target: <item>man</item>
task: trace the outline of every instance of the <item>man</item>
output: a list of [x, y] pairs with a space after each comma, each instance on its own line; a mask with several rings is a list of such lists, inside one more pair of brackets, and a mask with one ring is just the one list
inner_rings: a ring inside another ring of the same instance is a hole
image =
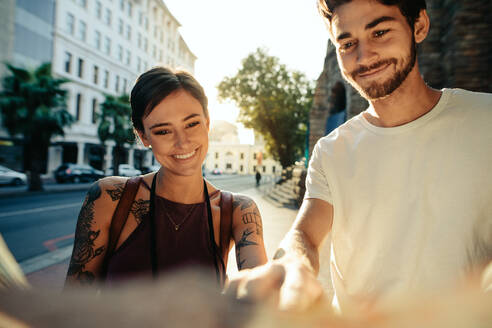
[[295, 222], [271, 262], [231, 281], [229, 291], [241, 297], [264, 298], [278, 292], [280, 308], [306, 308], [321, 296], [322, 291], [315, 277], [319, 268], [319, 247], [328, 233], [332, 231], [331, 253], [331, 272], [335, 296], [333, 302], [342, 312], [356, 308], [372, 308], [410, 291], [437, 292], [456, 285], [467, 276], [480, 270], [492, 260], [492, 108], [492, 96], [458, 89], [435, 90], [427, 86], [420, 74], [416, 56], [416, 46], [426, 38], [430, 25], [424, 0], [318, 0], [318, 6], [326, 21], [331, 40], [336, 47], [337, 57], [342, 74], [370, 103], [369, 108], [320, 140], [313, 151], [306, 182], [306, 195]]

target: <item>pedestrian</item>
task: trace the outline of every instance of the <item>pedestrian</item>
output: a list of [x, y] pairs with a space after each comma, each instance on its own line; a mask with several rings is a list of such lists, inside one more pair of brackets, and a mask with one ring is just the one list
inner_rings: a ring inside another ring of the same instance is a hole
[[137, 80], [131, 94], [132, 123], [143, 145], [150, 149], [161, 166], [159, 170], [135, 178], [107, 177], [93, 184], [88, 193], [78, 218], [74, 246], [66, 281], [70, 285], [83, 285], [103, 281], [109, 285], [115, 281], [138, 277], [153, 276], [190, 265], [200, 265], [223, 284], [225, 280], [227, 258], [231, 245], [231, 238], [235, 243], [238, 270], [253, 267], [266, 262], [261, 217], [256, 204], [248, 197], [219, 190], [202, 176], [202, 166], [208, 150], [208, 136], [210, 119], [207, 107], [207, 98], [201, 86], [189, 73], [156, 67], [142, 74]]
[[258, 187], [260, 185], [261, 177], [261, 173], [258, 171], [257, 170], [255, 175], [256, 181], [256, 186]]
[[306, 308], [320, 297], [322, 290], [316, 276], [319, 270], [319, 247], [331, 230], [331, 272], [334, 291], [333, 305], [343, 313], [351, 309], [369, 309], [390, 301], [398, 295], [416, 291], [435, 292], [458, 285], [468, 274], [479, 273], [492, 259], [492, 102], [492, 95], [457, 89], [436, 90], [426, 84], [419, 71], [416, 48], [427, 36], [430, 24], [424, 0], [377, 1], [355, 0], [318, 0], [318, 6], [325, 19], [331, 41], [336, 47], [338, 63], [343, 76], [370, 103], [367, 109], [318, 141], [313, 151], [308, 170], [305, 197], [295, 222], [278, 249], [273, 261], [251, 273], [240, 274], [230, 285], [229, 292], [234, 294], [240, 285], [243, 297], [271, 295], [267, 291], [280, 292], [279, 306], [286, 308]]

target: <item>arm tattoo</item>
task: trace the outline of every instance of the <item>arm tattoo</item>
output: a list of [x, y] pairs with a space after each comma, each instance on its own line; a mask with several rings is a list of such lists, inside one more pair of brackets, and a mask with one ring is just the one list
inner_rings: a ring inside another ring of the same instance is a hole
[[116, 201], [120, 199], [122, 195], [125, 186], [126, 185], [122, 183], [118, 183], [113, 186], [117, 188], [116, 189], [106, 190], [106, 191], [109, 195], [111, 197], [112, 201]]
[[253, 205], [253, 201], [249, 198], [241, 195], [234, 195], [233, 204], [233, 211], [240, 206], [241, 206], [241, 210], [244, 210], [252, 206]]
[[101, 195], [101, 189], [98, 183], [95, 183], [89, 190], [80, 212], [77, 224], [76, 233], [73, 252], [68, 270], [67, 277], [74, 276], [76, 280], [79, 280], [81, 284], [91, 284], [95, 279], [94, 273], [85, 270], [85, 265], [97, 256], [101, 255], [105, 248], [104, 246], [95, 249], [95, 241], [98, 237], [100, 233], [100, 230], [94, 231], [92, 227], [94, 216], [94, 203]]
[[150, 200], [138, 199], [140, 200], [135, 200], [132, 204], [131, 210], [130, 211], [134, 216], [137, 223], [139, 225], [142, 221], [143, 217], [149, 213], [150, 205]]
[[247, 238], [254, 232], [249, 230], [249, 228], [242, 232], [243, 233], [241, 238], [235, 247], [236, 251], [236, 256], [238, 268], [238, 270], [241, 270], [246, 260], [241, 260], [240, 253], [241, 248], [252, 245], [259, 245], [255, 242], [247, 240]]
[[252, 210], [254, 211], [243, 213], [242, 216], [242, 222], [245, 224], [255, 224], [256, 228], [256, 234], [261, 236], [262, 234], [262, 228], [261, 219], [257, 209]]

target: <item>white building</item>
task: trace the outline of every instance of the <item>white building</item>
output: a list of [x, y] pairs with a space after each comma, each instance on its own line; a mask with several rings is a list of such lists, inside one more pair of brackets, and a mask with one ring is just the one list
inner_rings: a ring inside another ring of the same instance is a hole
[[[204, 164], [204, 168], [208, 173], [216, 169], [226, 173], [231, 173], [243, 175], [250, 174], [254, 174], [257, 170], [263, 175], [280, 175], [282, 170], [282, 166], [270, 156], [266, 154], [263, 140], [259, 135], [255, 135], [255, 141], [254, 145], [246, 144], [240, 144], [237, 137], [231, 137], [231, 134], [225, 134], [221, 141], [210, 141], [207, 156]], [[233, 143], [228, 141], [233, 139]]]
[[[16, 51], [15, 45], [11, 60], [17, 65], [32, 67], [51, 59], [53, 74], [58, 77], [63, 77], [73, 81], [64, 85], [68, 92], [67, 104], [69, 112], [75, 117], [76, 121], [66, 132], [65, 136], [54, 139], [48, 155], [47, 172], [51, 172], [64, 162], [86, 163], [100, 169], [105, 169], [112, 165], [112, 144], [103, 149], [97, 134], [97, 114], [105, 94], [117, 96], [130, 91], [138, 75], [155, 65], [163, 65], [184, 69], [193, 74], [196, 57], [190, 50], [178, 30], [180, 24], [170, 12], [162, 0], [51, 0], [47, 1], [31, 0], [16, 0], [15, 9], [14, 44], [24, 45], [24, 51]], [[123, 157], [124, 162], [140, 167], [150, 165], [152, 161], [151, 153], [139, 145], [127, 146], [127, 153]], [[42, 37], [50, 42], [38, 42], [39, 46], [48, 47], [49, 58], [37, 58], [36, 54], [30, 54], [33, 41]], [[43, 21], [29, 8], [36, 8], [47, 12]], [[52, 5], [47, 9], [42, 9], [48, 4]], [[53, 14], [49, 16], [50, 8]]]

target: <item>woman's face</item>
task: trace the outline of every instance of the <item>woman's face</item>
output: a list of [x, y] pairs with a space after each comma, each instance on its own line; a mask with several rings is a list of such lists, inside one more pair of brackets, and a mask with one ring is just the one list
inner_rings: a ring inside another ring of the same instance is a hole
[[200, 102], [184, 90], [179, 90], [169, 95], [158, 104], [143, 121], [144, 131], [138, 131], [138, 132], [143, 143], [146, 147], [151, 146], [156, 160], [171, 173], [181, 176], [202, 175], [201, 167], [208, 150], [208, 142], [209, 120], [205, 115]]

